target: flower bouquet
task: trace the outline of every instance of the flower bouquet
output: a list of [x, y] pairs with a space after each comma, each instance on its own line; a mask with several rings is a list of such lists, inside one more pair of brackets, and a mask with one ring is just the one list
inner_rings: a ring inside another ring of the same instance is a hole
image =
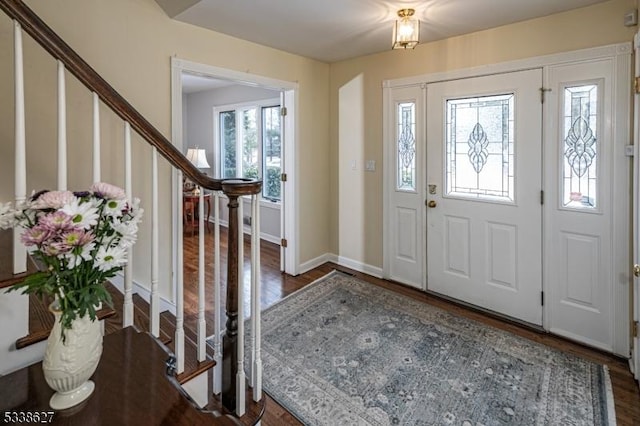
[[43, 191], [33, 194], [28, 200], [13, 207], [9, 204], [0, 204], [0, 229], [21, 228], [21, 240], [42, 269], [14, 286], [9, 290], [23, 289], [23, 293], [34, 293], [39, 296], [46, 295], [55, 297], [60, 315], [62, 340], [74, 320], [88, 315], [93, 322], [96, 317], [96, 308], [103, 302], [112, 307], [111, 297], [104, 285], [105, 280], [115, 276], [127, 263], [127, 250], [135, 241], [139, 223], [143, 211], [139, 206], [139, 199], [129, 201], [121, 188], [105, 183], [95, 183], [87, 192], [53, 191]]

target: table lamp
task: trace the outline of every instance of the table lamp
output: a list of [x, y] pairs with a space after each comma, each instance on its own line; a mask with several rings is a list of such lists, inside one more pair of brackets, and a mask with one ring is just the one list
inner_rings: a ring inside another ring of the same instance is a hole
[[[200, 149], [197, 147], [195, 148], [189, 148], [186, 155], [187, 159], [196, 167], [200, 169], [210, 168], [209, 164], [206, 157], [206, 149]], [[194, 192], [195, 195], [199, 195], [199, 189], [197, 186]], [[194, 184], [190, 182], [191, 188]]]

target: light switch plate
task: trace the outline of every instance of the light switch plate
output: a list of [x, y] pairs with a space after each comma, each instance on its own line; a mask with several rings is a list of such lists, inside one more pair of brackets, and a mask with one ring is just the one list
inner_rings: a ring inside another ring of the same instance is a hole
[[365, 170], [368, 171], [372, 172], [375, 171], [375, 160], [367, 160], [365, 164]]

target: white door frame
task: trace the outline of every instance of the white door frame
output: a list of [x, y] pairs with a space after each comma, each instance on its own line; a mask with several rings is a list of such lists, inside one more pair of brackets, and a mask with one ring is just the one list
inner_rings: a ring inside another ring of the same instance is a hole
[[[640, 155], [640, 94], [636, 93], [634, 96], [634, 124], [633, 141], [634, 145], [633, 174], [632, 191], [633, 189], [633, 255], [632, 262], [640, 266]], [[632, 356], [630, 360], [630, 367], [636, 380], [640, 379], [640, 338], [637, 336], [632, 336]], [[636, 325], [640, 319], [640, 278], [634, 276], [632, 289], [633, 305], [633, 315], [632, 320]], [[635, 59], [635, 77], [640, 79], [640, 31], [634, 37]]]
[[[629, 142], [630, 131], [629, 114], [629, 102], [624, 101], [630, 97], [630, 66], [632, 47], [631, 42], [623, 43], [512, 61], [496, 64], [383, 81], [383, 151], [386, 163], [392, 160], [386, 157], [394, 143], [392, 137], [393, 133], [388, 129], [393, 108], [391, 94], [393, 89], [402, 87], [510, 72], [542, 67], [546, 84], [546, 68], [553, 65], [605, 58], [614, 58], [615, 68], [614, 97], [622, 102], [616, 102], [613, 115], [621, 118], [613, 123], [614, 141], [617, 150], [624, 149]], [[616, 223], [613, 230], [613, 246], [620, 251], [613, 269], [620, 275], [615, 281], [614, 285], [631, 286], [629, 240], [630, 231], [628, 220], [621, 223]], [[614, 327], [614, 353], [629, 357], [629, 314], [628, 297], [622, 297], [619, 292], [614, 298], [615, 311]], [[389, 188], [393, 178], [385, 166], [384, 189], [383, 248], [389, 244], [389, 231], [390, 227], [387, 202]], [[619, 195], [613, 202], [622, 203], [618, 206], [629, 211], [631, 192]], [[383, 250], [383, 277], [389, 278], [389, 267], [388, 250]], [[615, 182], [628, 177], [628, 167], [617, 167]], [[548, 303], [543, 308], [543, 326], [548, 330], [548, 325], [544, 320], [547, 316]], [[543, 261], [543, 288], [548, 284], [544, 277], [548, 272]], [[422, 216], [426, 215], [424, 204], [422, 204]]]
[[[183, 71], [218, 79], [228, 80], [240, 84], [270, 89], [282, 92], [286, 103], [287, 111], [284, 127], [285, 133], [283, 149], [284, 153], [282, 173], [287, 173], [287, 183], [283, 185], [283, 203], [281, 207], [282, 222], [288, 226], [281, 228], [282, 237], [287, 240], [286, 256], [284, 256], [284, 272], [296, 276], [299, 272], [299, 237], [298, 174], [296, 144], [298, 137], [297, 111], [298, 97], [298, 83], [274, 79], [257, 75], [171, 57], [171, 102], [172, 142], [178, 149], [183, 150], [182, 93], [182, 86], [181, 75]], [[182, 184], [177, 177], [177, 173], [174, 168], [173, 174], [172, 197], [172, 211], [178, 211], [177, 196], [182, 192]], [[175, 214], [172, 225], [172, 232], [174, 244], [178, 240], [179, 224]], [[172, 286], [175, 293], [177, 258], [174, 253], [173, 260], [173, 269]]]

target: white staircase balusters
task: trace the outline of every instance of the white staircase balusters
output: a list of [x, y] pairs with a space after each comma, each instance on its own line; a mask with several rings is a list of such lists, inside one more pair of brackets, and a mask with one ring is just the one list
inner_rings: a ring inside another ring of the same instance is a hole
[[[25, 121], [24, 81], [23, 62], [23, 50], [21, 25], [16, 21], [14, 21], [14, 72], [15, 78], [14, 85], [15, 95], [14, 99], [15, 117], [15, 172], [14, 192], [16, 205], [26, 200], [26, 154]], [[21, 243], [19, 232], [13, 232], [13, 273], [18, 274], [26, 271], [27, 252], [25, 246]]]
[[260, 315], [261, 303], [261, 288], [260, 281], [261, 277], [260, 268], [260, 194], [253, 194], [251, 198], [251, 205], [252, 209], [251, 220], [251, 352], [251, 375], [252, 373], [251, 382], [253, 389], [253, 400], [257, 402], [262, 398], [262, 371], [261, 348], [261, 327], [260, 323], [261, 319]]
[[[58, 160], [57, 189], [66, 190], [69, 185], [68, 155], [67, 109], [66, 75], [67, 71], [88, 87], [92, 95], [93, 110], [92, 159], [92, 179], [94, 183], [102, 181], [101, 164], [101, 139], [100, 108], [102, 102], [124, 120], [124, 185], [126, 196], [132, 200], [132, 127], [138, 131], [140, 136], [152, 145], [152, 181], [151, 196], [145, 202], [150, 212], [151, 230], [151, 245], [142, 249], [150, 253], [151, 263], [150, 293], [150, 332], [158, 338], [160, 334], [159, 257], [160, 241], [159, 226], [158, 155], [162, 155], [177, 168], [185, 160], [166, 146], [171, 143], [133, 109], [98, 75], [61, 40], [44, 36], [39, 23], [26, 16], [16, 13], [14, 25], [15, 109], [15, 200], [19, 204], [27, 199], [27, 184], [24, 79], [22, 28], [18, 21], [25, 22], [24, 26], [34, 39], [57, 59], [57, 156]], [[235, 275], [237, 270], [237, 299], [238, 303], [237, 358], [232, 363], [238, 371], [234, 381], [225, 376], [225, 387], [229, 382], [237, 388], [228, 394], [237, 396], [236, 413], [241, 417], [246, 411], [244, 357], [246, 352], [244, 336], [245, 298], [251, 296], [251, 383], [255, 386], [253, 399], [260, 399], [261, 392], [260, 327], [260, 283], [259, 196], [252, 194], [251, 288], [245, 288], [249, 283], [244, 281], [244, 239], [243, 194], [260, 190], [258, 182], [248, 183], [228, 182], [224, 190], [230, 199], [239, 198], [239, 206], [233, 217], [238, 226], [233, 225], [234, 241], [238, 230], [236, 253], [232, 246], [228, 261]], [[214, 342], [216, 366], [214, 373], [214, 392], [220, 393], [222, 387], [223, 339], [220, 239], [220, 191], [214, 191], [213, 199], [215, 220], [214, 235], [214, 317], [215, 325]], [[176, 312], [175, 353], [177, 360], [177, 374], [183, 373], [185, 364], [184, 295], [183, 212], [180, 207], [177, 212], [179, 236], [173, 248], [177, 251], [177, 263], [175, 296]], [[199, 217], [198, 296], [198, 361], [206, 360], [205, 273], [205, 240], [204, 189], [200, 187]], [[130, 247], [127, 252], [127, 264], [124, 269], [124, 282], [123, 327], [134, 325], [133, 284], [133, 255]], [[26, 272], [26, 250], [20, 241], [19, 235], [14, 236], [14, 273]], [[14, 13], [14, 9], [21, 9], [20, 2], [0, 2], [2, 10]], [[222, 189], [220, 182], [210, 181], [207, 187]], [[182, 206], [182, 191], [177, 191], [177, 206]], [[227, 296], [231, 300], [236, 298], [232, 288]], [[182, 182], [182, 171], [177, 171], [178, 180]], [[231, 335], [235, 333], [234, 326], [230, 326]], [[232, 287], [236, 284], [233, 276]]]
[[238, 197], [238, 207], [237, 209], [238, 219], [238, 291], [237, 334], [237, 363], [236, 386], [236, 415], [240, 417], [244, 415], [246, 406], [245, 395], [246, 377], [244, 371], [244, 287], [244, 255], [243, 206], [244, 202], [243, 197]]
[[[177, 211], [178, 216], [177, 221], [178, 235], [176, 243], [177, 256], [176, 287], [175, 297], [176, 305], [176, 317], [175, 342], [174, 346], [175, 350], [177, 373], [180, 374], [184, 372], [185, 345], [184, 322], [184, 269], [183, 236], [183, 222], [184, 218], [183, 205], [183, 192], [179, 189], [176, 193], [176, 200], [175, 205], [178, 206]], [[183, 178], [183, 174], [181, 170], [177, 169], [177, 181], [182, 186]]]
[[[133, 264], [132, 247], [127, 248], [127, 263], [124, 268], [124, 294], [123, 317], [123, 327], [133, 326], [134, 321], [134, 309], [132, 296], [133, 284]], [[132, 167], [131, 132], [131, 124], [125, 121], [124, 126], [124, 157], [125, 163], [124, 167], [125, 181], [125, 192], [128, 199], [132, 200]]]
[[159, 277], [159, 224], [158, 215], [159, 211], [158, 188], [158, 156], [156, 147], [152, 147], [152, 164], [151, 223], [151, 281], [150, 310], [149, 314], [150, 320], [150, 331], [153, 336], [159, 337], [160, 333], [160, 312], [158, 287]]
[[219, 191], [214, 191], [213, 195], [214, 215], [214, 284], [214, 359], [216, 363], [213, 373], [213, 393], [217, 395], [220, 394], [222, 387], [222, 335], [223, 325], [221, 317], [222, 308], [221, 307], [220, 258], [220, 211], [219, 207], [220, 199], [220, 195]]
[[101, 141], [100, 115], [99, 110], [100, 106], [98, 93], [92, 92], [93, 110], [93, 135], [92, 139], [93, 147], [92, 151], [93, 167], [92, 166], [93, 174], [93, 183], [101, 182]]
[[205, 237], [204, 208], [204, 189], [198, 186], [199, 194], [199, 219], [198, 223], [199, 235], [198, 266], [198, 311], [197, 340], [198, 361], [205, 361], [206, 357], [206, 339], [207, 335], [206, 331], [205, 308]]
[[58, 60], [57, 63], [57, 109], [58, 113], [57, 128], [58, 158], [57, 169], [58, 174], [57, 183], [58, 190], [62, 191], [67, 190], [67, 138], [66, 115], [66, 93], [65, 70], [64, 64]]

